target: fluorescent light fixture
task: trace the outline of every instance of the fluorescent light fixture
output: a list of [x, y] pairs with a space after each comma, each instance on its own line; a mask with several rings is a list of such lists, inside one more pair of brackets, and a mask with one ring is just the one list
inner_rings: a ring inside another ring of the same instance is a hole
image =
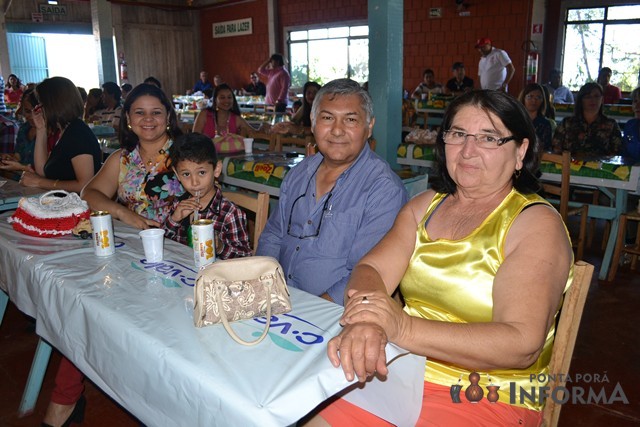
[[48, 0], [48, 4], [51, 5], [58, 5], [58, 1], [56, 0]]

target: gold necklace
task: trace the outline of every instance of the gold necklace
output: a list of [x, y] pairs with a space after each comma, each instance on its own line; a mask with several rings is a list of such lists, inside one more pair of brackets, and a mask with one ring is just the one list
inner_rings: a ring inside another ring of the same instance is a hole
[[[151, 158], [151, 159], [146, 160], [146, 164], [147, 166], [151, 166], [155, 163], [157, 163], [157, 161], [155, 161], [155, 158]], [[164, 149], [160, 149], [159, 151], [158, 149], [158, 154], [161, 155], [165, 154], [165, 150]], [[144, 163], [144, 158], [143, 161]], [[156, 157], [157, 159], [157, 156]]]

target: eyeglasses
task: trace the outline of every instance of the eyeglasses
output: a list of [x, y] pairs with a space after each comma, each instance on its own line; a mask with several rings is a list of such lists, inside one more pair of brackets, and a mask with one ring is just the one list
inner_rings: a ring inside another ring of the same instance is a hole
[[331, 205], [329, 205], [330, 200], [332, 196], [333, 188], [330, 190], [328, 195], [323, 205], [321, 215], [314, 232], [311, 234], [297, 233], [292, 233], [292, 219], [295, 207], [301, 199], [304, 199], [307, 194], [311, 182], [317, 171], [317, 168], [314, 174], [310, 178], [304, 193], [295, 199], [292, 204], [288, 222], [287, 231], [287, 235], [300, 239], [308, 239], [318, 237], [320, 232], [321, 225], [326, 212], [331, 210]]
[[448, 130], [443, 132], [443, 139], [446, 144], [451, 145], [463, 145], [468, 137], [470, 136], [474, 138], [476, 143], [479, 148], [488, 149], [496, 149], [510, 141], [517, 139], [513, 136], [499, 138], [493, 135], [487, 134], [471, 134], [455, 130]]

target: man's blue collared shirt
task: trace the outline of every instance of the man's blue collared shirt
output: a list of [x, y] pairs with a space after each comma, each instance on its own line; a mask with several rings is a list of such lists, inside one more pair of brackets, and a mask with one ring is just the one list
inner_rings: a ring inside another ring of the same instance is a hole
[[386, 162], [373, 152], [367, 143], [354, 163], [339, 176], [333, 189], [317, 201], [315, 197], [316, 172], [323, 159], [321, 154], [310, 156], [288, 172], [281, 186], [278, 206], [271, 215], [260, 238], [257, 254], [275, 257], [283, 267], [288, 285], [301, 289], [318, 296], [327, 293], [336, 303], [343, 304], [345, 287], [354, 266], [390, 229], [400, 209], [407, 201], [407, 194], [402, 182]]
[[203, 92], [208, 89], [213, 89], [213, 87], [212, 83], [207, 80], [208, 81], [203, 82], [199, 79], [195, 84], [193, 90], [194, 94], [196, 92]]

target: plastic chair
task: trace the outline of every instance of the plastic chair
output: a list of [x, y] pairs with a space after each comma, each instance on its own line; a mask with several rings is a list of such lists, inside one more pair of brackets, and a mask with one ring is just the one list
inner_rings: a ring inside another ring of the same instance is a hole
[[[589, 289], [594, 269], [593, 265], [578, 260], [574, 265], [574, 275], [572, 284], [564, 297], [556, 330], [554, 344], [549, 365], [549, 373], [554, 374], [558, 373], [568, 374], [572, 356], [586, 299]], [[557, 426], [562, 405], [550, 398], [546, 400], [542, 413], [542, 426], [549, 427]], [[557, 390], [566, 386], [566, 375], [553, 375], [550, 379], [548, 386], [551, 391], [558, 395], [558, 401], [562, 400], [564, 391]]]
[[[230, 191], [223, 191], [223, 196], [245, 211], [252, 213], [249, 218], [254, 217], [254, 220], [249, 219], [249, 231], [254, 255], [257, 248], [259, 238], [266, 224], [268, 218], [269, 202], [269, 195], [265, 192], [258, 193], [257, 197], [253, 197], [250, 193]], [[250, 232], [253, 227], [253, 233]]]
[[577, 248], [576, 253], [576, 259], [583, 259], [586, 236], [588, 213], [588, 205], [571, 203], [569, 200], [570, 194], [570, 174], [571, 156], [569, 151], [565, 151], [561, 154], [542, 153], [542, 161], [552, 162], [561, 165], [562, 169], [562, 175], [560, 184], [553, 182], [542, 182], [542, 186], [545, 193], [545, 197], [549, 194], [558, 198], [547, 198], [558, 210], [566, 225], [569, 216], [580, 215], [580, 225], [578, 239], [572, 239], [573, 246]]
[[[630, 268], [636, 270], [638, 256], [640, 253], [640, 214], [636, 211], [620, 214], [615, 247], [608, 276], [607, 281], [612, 282], [615, 278], [619, 264], [620, 256], [625, 253], [628, 253], [632, 255]], [[628, 221], [637, 221], [639, 226], [636, 233], [636, 237], [634, 245], [626, 248], [626, 231]]]

